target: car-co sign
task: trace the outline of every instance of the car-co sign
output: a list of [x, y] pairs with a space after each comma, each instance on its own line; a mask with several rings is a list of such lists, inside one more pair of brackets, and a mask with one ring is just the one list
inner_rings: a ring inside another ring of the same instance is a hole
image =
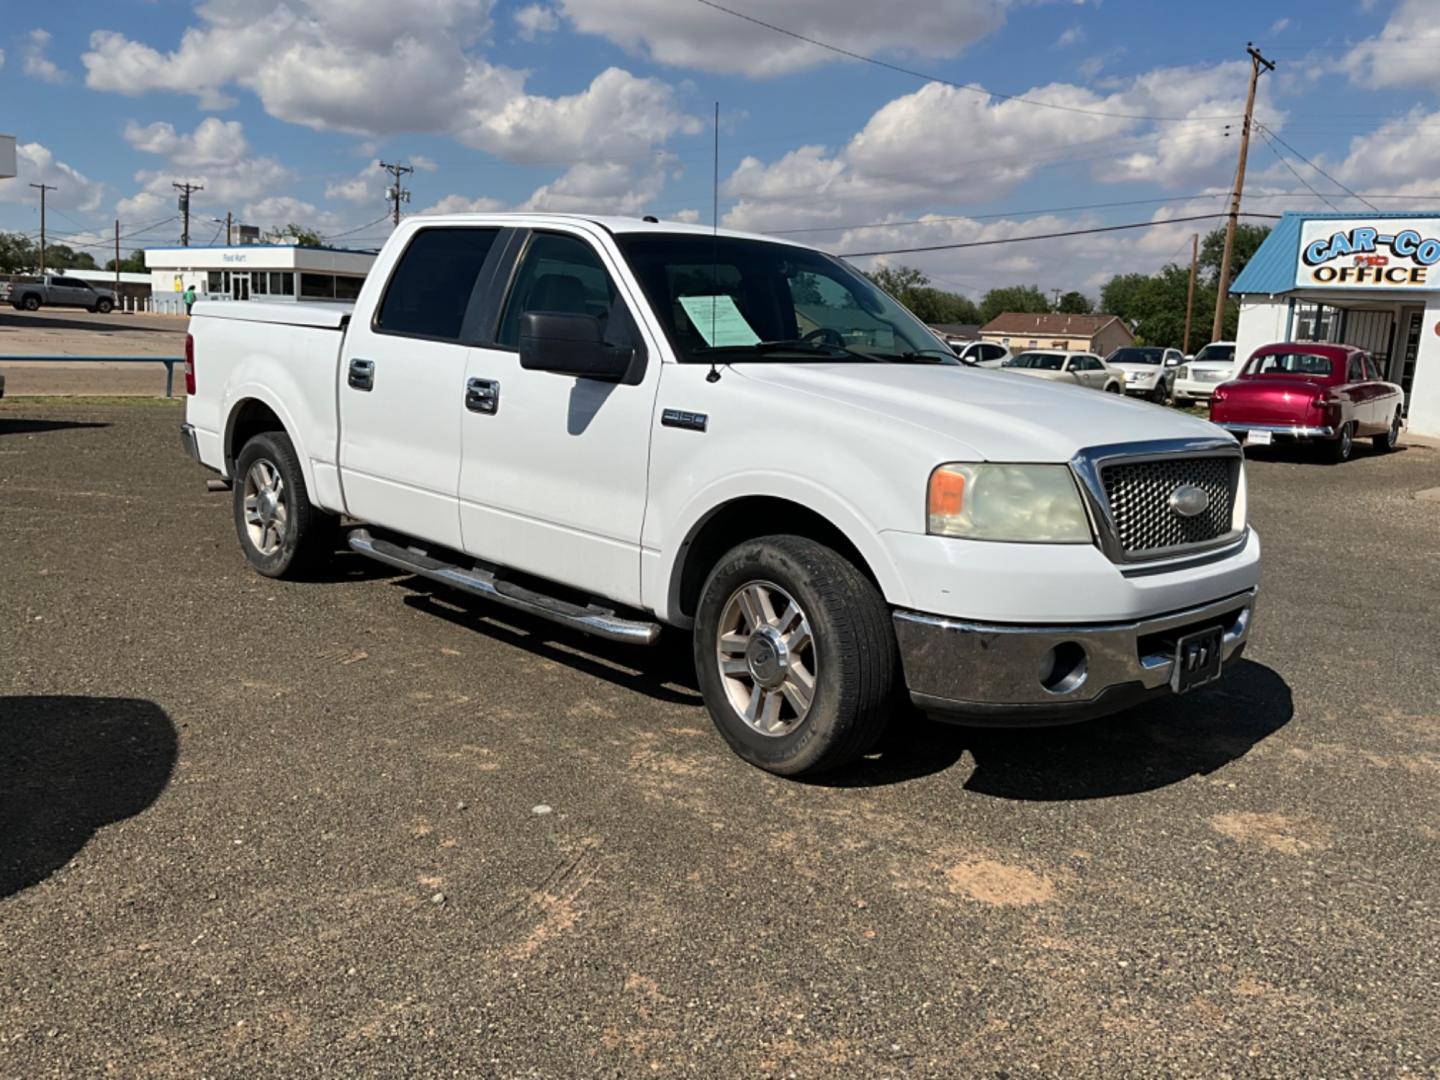
[[1360, 289], [1434, 289], [1440, 286], [1440, 235], [1440, 219], [1435, 218], [1397, 219], [1318, 219], [1302, 221], [1296, 287]]

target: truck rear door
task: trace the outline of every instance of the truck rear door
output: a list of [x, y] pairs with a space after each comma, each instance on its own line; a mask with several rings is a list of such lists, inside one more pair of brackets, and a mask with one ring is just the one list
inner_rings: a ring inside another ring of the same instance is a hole
[[[462, 422], [463, 463], [460, 478], [460, 514], [465, 550], [475, 555], [620, 601], [640, 603], [640, 543], [646, 500], [651, 428], [662, 366], [657, 342], [649, 339], [640, 300], [614, 254], [582, 226], [554, 226], [526, 235], [504, 304], [495, 307], [493, 344], [472, 351], [467, 376], [473, 388]], [[638, 385], [626, 385], [521, 368], [518, 347], [520, 315], [529, 310], [592, 315], [601, 320], [607, 342], [640, 346], [647, 351], [647, 367]]]
[[338, 376], [340, 432], [339, 462], [347, 512], [363, 520], [457, 549], [462, 545], [457, 499], [466, 373], [472, 349], [466, 342], [466, 317], [498, 260], [500, 228], [445, 225], [418, 229], [390, 269], [374, 304], [367, 306], [364, 295], [345, 337]]

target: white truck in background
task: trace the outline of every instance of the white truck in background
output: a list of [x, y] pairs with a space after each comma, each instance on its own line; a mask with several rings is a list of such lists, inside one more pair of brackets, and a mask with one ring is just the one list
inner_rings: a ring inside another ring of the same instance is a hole
[[1200, 420], [1138, 402], [962, 365], [917, 319], [841, 261], [809, 247], [757, 236], [640, 220], [524, 214], [416, 217], [392, 234], [354, 304], [197, 303], [188, 336], [186, 450], [232, 483], [234, 523], [243, 554], [262, 575], [283, 576], [334, 551], [343, 514], [349, 547], [390, 565], [614, 641], [651, 644], [667, 625], [691, 632], [698, 683], [717, 728], [743, 759], [789, 776], [839, 766], [870, 749], [905, 702], [967, 724], [1047, 724], [1093, 717], [1213, 681], [1243, 652], [1257, 593], [1260, 542], [1247, 523], [1243, 453], [1235, 439]]

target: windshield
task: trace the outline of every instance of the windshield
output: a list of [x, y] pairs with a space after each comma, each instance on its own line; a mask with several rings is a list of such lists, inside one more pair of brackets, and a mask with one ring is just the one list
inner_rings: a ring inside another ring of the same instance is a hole
[[779, 243], [720, 236], [635, 233], [616, 238], [681, 362], [909, 361], [959, 365], [961, 361], [916, 317], [843, 262], [817, 251]]
[[1055, 371], [1062, 371], [1066, 357], [1060, 354], [1031, 352], [1025, 352], [1014, 357], [1002, 366]]
[[1107, 364], [1144, 364], [1159, 365], [1163, 363], [1164, 350], [1160, 348], [1138, 347], [1125, 347], [1114, 350], [1106, 359]]
[[1253, 375], [1296, 375], [1306, 377], [1330, 377], [1333, 369], [1331, 358], [1305, 353], [1277, 353], [1252, 358], [1247, 367], [1246, 374]]
[[1235, 358], [1236, 348], [1234, 344], [1209, 344], [1202, 348], [1193, 358], [1195, 362], [1211, 361], [1216, 362], [1233, 362]]

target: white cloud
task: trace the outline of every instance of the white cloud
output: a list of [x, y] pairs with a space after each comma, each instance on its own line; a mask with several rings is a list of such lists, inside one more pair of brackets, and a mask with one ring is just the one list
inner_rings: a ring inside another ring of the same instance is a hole
[[[690, 0], [560, 0], [560, 10], [578, 31], [603, 36], [626, 49], [667, 65], [755, 76], [775, 76], [842, 59], [837, 54]], [[735, 0], [735, 8], [775, 22], [784, 28], [862, 54], [900, 50], [924, 57], [953, 57], [1003, 24], [1006, 0], [892, 0], [887, 4], [864, 0], [788, 0], [784, 5], [757, 5], [751, 0]]]
[[[1374, 131], [1352, 140], [1345, 158], [1332, 166], [1322, 155], [1318, 163], [1345, 185], [1363, 194], [1367, 192], [1440, 197], [1440, 110], [1428, 112], [1418, 105], [1404, 116], [1390, 120]], [[1328, 195], [1334, 187], [1312, 173], [1306, 177]], [[1295, 163], [1302, 174], [1308, 172], [1302, 163]], [[1332, 197], [1338, 202], [1344, 199], [1343, 193]]]
[[1284, 17], [1277, 20], [1271, 25], [1269, 33], [1273, 36], [1283, 33], [1288, 27], [1291, 21], [1288, 17]]
[[504, 211], [507, 207], [502, 200], [487, 197], [470, 197], [459, 194], [449, 194], [432, 205], [420, 211], [423, 215], [492, 212]]
[[50, 33], [42, 29], [34, 29], [27, 34], [28, 42], [21, 52], [24, 58], [23, 69], [26, 75], [51, 84], [61, 84], [67, 80], [67, 75], [45, 55], [51, 39]]
[[680, 113], [669, 85], [612, 68], [600, 74], [583, 92], [554, 98], [526, 93], [526, 72], [493, 65], [469, 48], [489, 32], [492, 0], [414, 0], [400, 5], [389, 0], [251, 0], [237, 7], [217, 2], [199, 6], [200, 24], [186, 29], [177, 48], [165, 53], [113, 31], [95, 31], [83, 59], [90, 88], [135, 95], [157, 90], [193, 94], [204, 108], [218, 108], [230, 101], [229, 91], [236, 87], [253, 90], [270, 116], [314, 128], [374, 136], [403, 132], [441, 132], [511, 160], [532, 161], [558, 155], [604, 158], [641, 152], [678, 132], [699, 130], [697, 121]]
[[553, 8], [539, 3], [532, 3], [514, 12], [513, 17], [517, 27], [518, 36], [523, 40], [534, 41], [539, 35], [555, 31], [559, 25], [558, 15]]
[[32, 183], [52, 185], [55, 189], [46, 193], [47, 205], [62, 210], [71, 209], [90, 214], [98, 210], [104, 195], [104, 184], [90, 179], [67, 163], [57, 160], [51, 150], [36, 142], [17, 145], [17, 177], [0, 181], [0, 201], [29, 204], [38, 202], [38, 192], [28, 186]]
[[3, 68], [5, 60], [5, 53], [3, 49], [0, 49], [0, 68]]
[[312, 204], [294, 197], [287, 196], [269, 196], [246, 204], [242, 207], [240, 220], [249, 225], [256, 225], [263, 229], [277, 229], [292, 224], [315, 230], [323, 234], [340, 228], [340, 220], [332, 213], [320, 210]]
[[521, 209], [566, 212], [638, 216], [652, 211], [664, 185], [665, 175], [663, 168], [638, 171], [620, 163], [582, 163], [573, 166], [557, 179], [540, 187], [522, 204]]
[[1085, 39], [1085, 32], [1082, 26], [1076, 25], [1068, 28], [1060, 34], [1056, 42], [1056, 46], [1062, 48], [1071, 46], [1077, 44]]
[[[725, 192], [737, 201], [726, 216], [726, 224], [753, 229], [800, 227], [859, 220], [884, 220], [905, 211], [1003, 196], [1044, 169], [1062, 169], [1106, 182], [1141, 180], [1186, 187], [1228, 178], [1233, 140], [1225, 138], [1224, 116], [1238, 115], [1244, 106], [1233, 94], [1242, 81], [1243, 63], [1212, 67], [1156, 70], [1132, 79], [1107, 95], [1064, 83], [1031, 89], [1024, 98], [1081, 111], [1037, 107], [1024, 101], [997, 100], [980, 93], [934, 83], [887, 103], [837, 152], [815, 144], [794, 149], [770, 164], [747, 156], [725, 183]], [[1180, 117], [1195, 122], [1155, 123], [1137, 118], [1145, 116]], [[1277, 127], [1283, 114], [1266, 109]]]
[[132, 121], [123, 128], [124, 138], [137, 150], [163, 158], [167, 164], [163, 169], [137, 171], [135, 178], [147, 191], [162, 195], [170, 191], [172, 182], [187, 182], [202, 185], [205, 193], [195, 195], [195, 201], [223, 207], [230, 203], [262, 197], [291, 180], [291, 171], [274, 157], [253, 154], [240, 122], [207, 117], [191, 133], [180, 133], [167, 121], [142, 126]]
[[1440, 66], [1435, 62], [1440, 53], [1440, 20], [1436, 18], [1435, 0], [1402, 0], [1378, 36], [1358, 43], [1341, 62], [1354, 83], [1371, 89], [1413, 86], [1440, 87]]

